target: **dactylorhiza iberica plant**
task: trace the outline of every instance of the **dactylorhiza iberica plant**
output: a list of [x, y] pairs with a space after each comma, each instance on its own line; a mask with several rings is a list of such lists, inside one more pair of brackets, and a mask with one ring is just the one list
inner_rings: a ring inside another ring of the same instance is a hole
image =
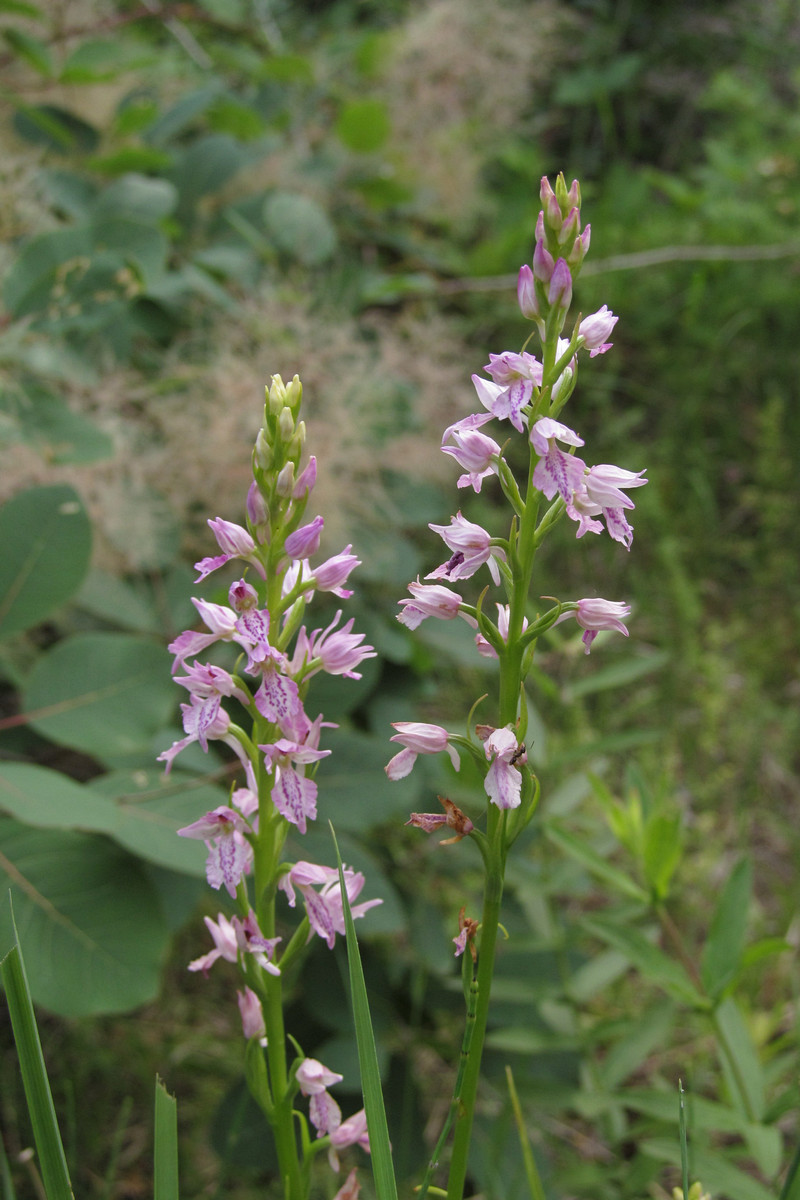
[[[187, 690], [189, 702], [182, 705], [184, 736], [159, 756], [169, 771], [176, 756], [195, 741], [206, 752], [210, 741], [223, 741], [238, 757], [242, 770], [240, 785], [232, 787], [229, 801], [178, 832], [207, 844], [207, 880], [214, 889], [226, 888], [236, 912], [205, 921], [214, 946], [188, 968], [207, 973], [220, 958], [233, 965], [238, 976], [238, 1001], [246, 1047], [246, 1075], [250, 1090], [273, 1129], [286, 1200], [305, 1200], [309, 1193], [313, 1160], [324, 1149], [334, 1170], [339, 1171], [338, 1151], [357, 1144], [369, 1150], [364, 1110], [345, 1120], [328, 1089], [343, 1078], [304, 1054], [298, 1041], [284, 1030], [283, 977], [315, 934], [332, 949], [337, 934], [345, 934], [338, 869], [307, 861], [285, 862], [282, 854], [290, 831], [303, 835], [317, 814], [316, 764], [331, 751], [320, 747], [324, 729], [333, 723], [305, 712], [309, 683], [319, 672], [359, 679], [358, 666], [376, 653], [338, 612], [328, 626], [309, 632], [303, 623], [306, 609], [318, 591], [349, 599], [348, 576], [359, 563], [349, 547], [315, 565], [324, 522], [321, 516], [302, 523], [317, 476], [314, 456], [300, 469], [306, 429], [299, 416], [303, 389], [297, 376], [287, 386], [277, 374], [272, 380], [253, 454], [253, 480], [246, 501], [246, 528], [219, 518], [208, 521], [221, 553], [198, 562], [198, 582], [228, 563], [238, 564], [244, 575], [229, 586], [227, 605], [193, 599], [204, 630], [182, 632], [171, 645], [176, 682]], [[363, 875], [345, 866], [343, 876], [353, 917], [362, 917], [379, 899], [356, 903], [365, 882]], [[276, 932], [278, 903], [296, 909], [298, 892], [305, 912], [286, 946]], [[199, 658], [222, 643], [232, 643], [238, 654], [232, 671]], [[338, 1193], [342, 1200], [354, 1200], [359, 1190], [354, 1170]], [[308, 1098], [308, 1117], [295, 1107], [301, 1096]]]
[[[507, 853], [532, 817], [539, 799], [539, 784], [527, 761], [524, 683], [532, 665], [538, 638], [558, 622], [576, 618], [587, 655], [601, 630], [627, 634], [628, 604], [594, 597], [555, 602], [543, 612], [534, 599], [534, 560], [539, 547], [556, 523], [565, 517], [574, 523], [577, 538], [605, 533], [629, 550], [634, 532], [627, 517], [635, 505], [628, 492], [646, 483], [643, 472], [605, 464], [589, 465], [578, 453], [585, 441], [561, 416], [576, 386], [580, 357], [601, 355], [611, 349], [610, 336], [618, 318], [605, 307], [575, 323], [564, 333], [575, 281], [589, 247], [590, 227], [581, 228], [579, 184], [559, 176], [554, 188], [543, 178], [532, 265], [522, 265], [518, 278], [518, 307], [534, 328], [520, 351], [490, 354], [485, 376], [472, 376], [480, 407], [445, 430], [441, 449], [462, 468], [457, 487], [480, 492], [484, 482], [494, 478], [511, 511], [506, 533], [496, 536], [457, 513], [447, 526], [431, 525], [447, 546], [448, 558], [422, 582], [412, 582], [397, 619], [413, 631], [426, 619], [465, 619], [475, 630], [476, 653], [499, 660], [499, 690], [492, 707], [496, 724], [473, 724], [474, 705], [465, 735], [428, 723], [398, 722], [393, 740], [403, 747], [385, 768], [391, 780], [408, 775], [418, 755], [448, 753], [457, 770], [463, 753], [472, 756], [483, 778], [485, 812], [469, 816], [447, 799], [442, 813], [412, 814], [410, 823], [429, 833], [441, 828], [452, 832], [451, 842], [470, 837], [481, 851], [485, 873], [483, 910], [479, 920], [461, 914], [455, 954], [463, 955], [467, 1020], [461, 1061], [449, 1114], [419, 1193], [427, 1192], [452, 1122], [455, 1126], [447, 1190], [448, 1200], [462, 1200], [487, 1018]], [[491, 581], [471, 603], [456, 589], [486, 566]], [[527, 454], [514, 447], [513, 461], [527, 460], [525, 474], [515, 475], [506, 450], [518, 442]], [[533, 337], [539, 339], [539, 357], [526, 350]], [[501, 598], [491, 607], [487, 598], [493, 584]]]

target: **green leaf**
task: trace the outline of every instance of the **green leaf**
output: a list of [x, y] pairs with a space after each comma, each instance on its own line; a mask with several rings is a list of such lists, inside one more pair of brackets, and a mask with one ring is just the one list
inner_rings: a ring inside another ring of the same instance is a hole
[[150, 754], [153, 737], [167, 722], [177, 700], [170, 676], [170, 659], [165, 648], [146, 639], [124, 634], [92, 633], [77, 635], [59, 642], [36, 662], [23, 694], [24, 710], [31, 714], [31, 725], [44, 736], [106, 761], [133, 754]]
[[566, 702], [597, 692], [630, 685], [639, 679], [662, 667], [669, 659], [668, 652], [657, 652], [643, 656], [626, 658], [594, 671], [585, 677], [570, 684], [565, 690]]
[[563, 851], [584, 865], [591, 873], [623, 894], [646, 905], [649, 900], [647, 892], [625, 873], [610, 863], [587, 844], [584, 838], [575, 836], [550, 820], [543, 823], [543, 830], [547, 838]]
[[174, 184], [164, 179], [152, 178], [135, 172], [131, 172], [114, 181], [100, 194], [95, 207], [95, 218], [124, 217], [134, 220], [155, 224], [174, 211], [178, 203], [178, 191]]
[[22, 954], [12, 913], [11, 922], [14, 944], [0, 964], [0, 974], [8, 1007], [45, 1192], [48, 1200], [73, 1200], [73, 1194], [54, 1107]]
[[27, 968], [33, 999], [51, 1012], [70, 1017], [104, 1013], [125, 1012], [155, 998], [159, 990], [161, 964], [167, 948], [168, 935], [156, 894], [135, 860], [104, 838], [71, 832], [31, 829], [9, 818], [0, 818], [0, 947], [13, 944], [8, 887], [13, 887], [15, 920], [27, 953]]
[[[735, 1200], [774, 1200], [774, 1192], [752, 1177], [732, 1164], [720, 1154], [695, 1145], [692, 1148], [692, 1173], [695, 1179], [699, 1179], [712, 1196], [735, 1197]], [[640, 1152], [659, 1161], [672, 1163], [675, 1167], [680, 1167], [680, 1148], [677, 1136], [639, 1140], [637, 1148]]]
[[647, 938], [639, 929], [623, 927], [602, 916], [583, 919], [583, 928], [619, 950], [627, 956], [634, 967], [642, 973], [646, 980], [660, 986], [677, 1000], [691, 1005], [699, 1010], [706, 1010], [709, 1002], [696, 988], [680, 964], [670, 958]]
[[291, 256], [306, 266], [318, 266], [330, 259], [335, 251], [337, 243], [336, 233], [326, 213], [316, 201], [309, 197], [296, 193], [276, 191], [267, 198], [264, 205], [264, 220], [273, 241], [279, 250]]
[[749, 859], [743, 858], [737, 863], [728, 879], [717, 904], [701, 959], [701, 973], [704, 986], [713, 999], [718, 999], [734, 979], [739, 969], [746, 938], [746, 932], [752, 885], [752, 869]]
[[161, 1081], [157, 1078], [155, 1089], [154, 1142], [154, 1200], [178, 1200], [179, 1194], [177, 1120], [177, 1106], [175, 1098], [169, 1095]]
[[177, 830], [195, 821], [205, 813], [227, 803], [230, 792], [213, 784], [205, 777], [174, 769], [167, 778], [161, 769], [155, 767], [148, 771], [140, 769], [113, 772], [93, 779], [89, 787], [93, 793], [107, 797], [106, 802], [115, 814], [114, 824], [107, 831], [116, 842], [142, 859], [167, 869], [200, 878], [205, 877], [206, 850], [201, 842], [177, 835]]
[[177, 836], [177, 830], [227, 801], [227, 792], [211, 786], [205, 778], [176, 771], [166, 780], [162, 771], [120, 771], [96, 778], [90, 785], [83, 785], [56, 771], [32, 764], [2, 763], [0, 767], [0, 809], [25, 824], [41, 828], [67, 829], [106, 834], [138, 857], [164, 868], [204, 878], [206, 853], [200, 841]]
[[15, 394], [7, 393], [0, 395], [0, 411], [5, 411], [16, 423], [15, 434], [23, 441], [32, 446], [49, 462], [58, 464], [95, 462], [110, 456], [113, 451], [112, 438], [82, 415], [70, 410], [63, 400], [38, 385], [28, 385], [25, 390]]
[[148, 65], [152, 61], [153, 55], [141, 42], [136, 43], [119, 38], [113, 39], [90, 39], [81, 42], [68, 57], [60, 73], [60, 83], [81, 83], [96, 82], [115, 79], [122, 70], [138, 66]]
[[51, 78], [54, 72], [52, 55], [49, 46], [40, 39], [14, 28], [8, 28], [2, 31], [2, 35], [14, 55], [25, 61], [37, 71], [46, 77]]
[[680, 813], [654, 813], [645, 821], [643, 844], [643, 865], [645, 877], [656, 898], [660, 901], [666, 899], [671, 879], [680, 861], [682, 837], [682, 825]]
[[70, 154], [77, 152], [92, 153], [100, 142], [100, 136], [97, 129], [69, 110], [51, 104], [28, 105], [17, 102], [16, 110], [13, 120], [13, 127], [18, 136], [32, 144], [41, 145], [55, 152]]
[[365, 1109], [369, 1134], [372, 1170], [378, 1200], [396, 1200], [397, 1191], [384, 1104], [381, 1088], [380, 1073], [366, 987], [355, 928], [348, 900], [341, 858], [332, 824], [331, 833], [336, 851], [346, 936], [351, 995]]
[[174, 106], [152, 123], [147, 132], [147, 141], [153, 146], [164, 146], [194, 123], [196, 119], [206, 111], [223, 90], [223, 83], [215, 79], [212, 83], [180, 98]]
[[23, 823], [36, 827], [93, 832], [110, 832], [115, 820], [113, 809], [103, 800], [96, 797], [84, 786], [57, 771], [31, 764], [7, 762], [0, 764], [0, 808]]
[[57, 270], [87, 258], [91, 250], [91, 242], [87, 229], [83, 227], [52, 231], [35, 237], [28, 241], [11, 265], [5, 277], [3, 285], [3, 299], [13, 316], [22, 317], [48, 305]]
[[336, 134], [346, 147], [358, 153], [373, 153], [384, 145], [391, 131], [391, 123], [386, 104], [382, 100], [370, 99], [351, 101], [343, 106], [335, 125]]
[[127, 146], [105, 155], [93, 157], [86, 164], [89, 169], [100, 174], [110, 176], [119, 176], [134, 172], [142, 174], [161, 171], [169, 168], [172, 163], [172, 154], [151, 147], [137, 146]]
[[91, 550], [91, 529], [87, 514], [77, 493], [66, 484], [27, 490], [7, 502], [0, 512], [0, 637], [6, 637], [37, 625], [68, 601], [79, 589], [87, 572]]
[[766, 1104], [764, 1075], [755, 1044], [739, 1007], [731, 996], [727, 996], [717, 1006], [713, 1015], [715, 1030], [722, 1052], [721, 1059], [731, 1094], [743, 1115], [753, 1124], [762, 1121]]
[[619, 1040], [608, 1049], [598, 1068], [598, 1077], [601, 1087], [609, 1091], [614, 1091], [642, 1065], [651, 1053], [670, 1044], [670, 1036], [675, 1018], [675, 1005], [668, 999], [662, 999], [647, 1008], [627, 1024]]

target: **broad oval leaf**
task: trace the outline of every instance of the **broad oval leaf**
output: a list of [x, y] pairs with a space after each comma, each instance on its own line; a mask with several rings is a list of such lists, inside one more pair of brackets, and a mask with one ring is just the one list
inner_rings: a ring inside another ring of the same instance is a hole
[[65, 639], [38, 660], [23, 692], [24, 710], [31, 715], [31, 723], [38, 732], [58, 743], [67, 744], [106, 762], [130, 754], [150, 754], [153, 736], [167, 723], [176, 701], [175, 689], [170, 676], [170, 659], [165, 648], [146, 638], [110, 633], [88, 633]]
[[336, 248], [337, 240], [336, 233], [326, 213], [315, 200], [301, 194], [278, 191], [268, 197], [264, 205], [264, 218], [270, 234], [277, 248], [307, 266], [320, 265], [332, 256]]
[[78, 494], [67, 484], [30, 489], [11, 499], [0, 511], [0, 544], [3, 550], [0, 560], [0, 637], [6, 637], [37, 625], [72, 597], [79, 589], [88, 570], [91, 547], [91, 529], [89, 519]]
[[167, 949], [168, 935], [156, 894], [137, 862], [104, 838], [71, 832], [32, 829], [9, 818], [0, 818], [0, 949], [5, 950], [13, 941], [8, 888], [13, 892], [14, 913], [34, 1002], [52, 1012], [69, 1017], [128, 1011], [155, 998], [159, 987], [161, 963]]

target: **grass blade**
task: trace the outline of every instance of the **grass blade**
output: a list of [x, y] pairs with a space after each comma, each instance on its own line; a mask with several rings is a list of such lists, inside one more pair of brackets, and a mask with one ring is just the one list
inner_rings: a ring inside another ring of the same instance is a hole
[[353, 1013], [365, 1109], [369, 1135], [373, 1174], [378, 1200], [397, 1200], [397, 1191], [391, 1149], [381, 1087], [380, 1074], [365, 982], [354, 924], [347, 895], [342, 862], [334, 830], [330, 825], [338, 866], [345, 927]]
[[0, 975], [5, 991], [42, 1178], [48, 1200], [73, 1200], [73, 1193], [55, 1112], [18, 937], [12, 914], [15, 944], [0, 963]]
[[681, 1080], [679, 1080], [679, 1128], [681, 1157], [682, 1179], [683, 1200], [688, 1200], [689, 1194], [689, 1177], [688, 1154], [687, 1135], [685, 1113], [684, 1091]]
[[169, 1094], [160, 1079], [156, 1079], [155, 1093], [154, 1148], [154, 1200], [178, 1200], [179, 1195], [178, 1172], [177, 1114], [177, 1106], [175, 1098]]
[[525, 1125], [524, 1118], [515, 1085], [511, 1068], [508, 1064], [505, 1069], [510, 1098], [521, 1147], [528, 1188], [532, 1200], [545, 1200], [545, 1194]]

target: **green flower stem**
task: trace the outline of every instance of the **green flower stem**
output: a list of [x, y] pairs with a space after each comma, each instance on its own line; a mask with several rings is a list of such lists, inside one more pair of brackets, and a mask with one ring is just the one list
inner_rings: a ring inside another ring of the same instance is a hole
[[282, 990], [282, 978], [268, 975], [265, 982], [266, 1003], [263, 1007], [267, 1039], [267, 1054], [271, 1088], [274, 1104], [270, 1120], [277, 1152], [281, 1177], [284, 1183], [285, 1200], [303, 1200], [302, 1176], [294, 1125], [292, 1092], [289, 1088], [286, 1061]]
[[[506, 813], [489, 804], [487, 826], [488, 851], [485, 857], [486, 869], [477, 974], [476, 978], [477, 990], [473, 1026], [461, 1084], [447, 1194], [449, 1200], [462, 1200], [468, 1165], [468, 1157], [490, 1002], [504, 882], [506, 846]], [[538, 507], [537, 495], [532, 483], [535, 460], [532, 452], [525, 507], [522, 511], [516, 543], [516, 561], [511, 593], [508, 643], [500, 657], [500, 705], [499, 724], [514, 726], [517, 719], [522, 680], [522, 663], [525, 647], [521, 640], [522, 627], [531, 581], [536, 548], [535, 531]]]
[[[477, 998], [472, 1033], [462, 1079], [447, 1191], [448, 1200], [462, 1200], [467, 1171], [471, 1133], [481, 1067], [482, 1054], [488, 1015], [496, 945], [503, 889], [503, 862], [492, 855], [493, 860], [486, 877], [477, 972]], [[499, 830], [502, 834], [502, 822], [497, 822]]]

